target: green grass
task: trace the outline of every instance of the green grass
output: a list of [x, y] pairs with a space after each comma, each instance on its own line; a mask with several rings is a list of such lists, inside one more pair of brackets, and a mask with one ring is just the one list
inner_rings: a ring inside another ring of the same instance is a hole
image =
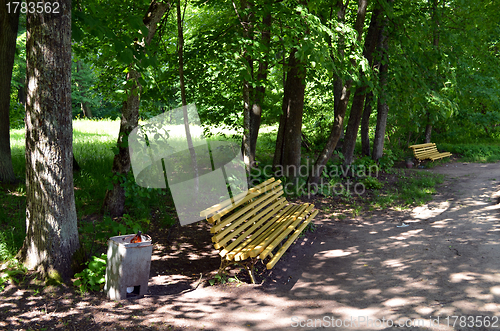
[[418, 171], [411, 171], [406, 173], [400, 170], [395, 169], [391, 172], [398, 174], [398, 180], [393, 186], [373, 191], [374, 198], [371, 202], [371, 209], [381, 209], [394, 208], [398, 210], [406, 209], [424, 204], [432, 200], [432, 196], [437, 193], [436, 186], [444, 181], [444, 176], [437, 174], [431, 174]]
[[489, 142], [484, 142], [473, 144], [455, 144], [443, 143], [437, 144], [438, 149], [442, 151], [447, 151], [453, 154], [461, 157], [460, 161], [471, 162], [479, 162], [483, 163], [488, 162], [496, 162], [500, 160], [500, 142], [496, 141]]
[[[82, 170], [74, 173], [75, 199], [79, 221], [83, 216], [99, 213], [109, 181], [114, 154], [112, 149], [115, 145], [119, 129], [119, 120], [99, 120], [99, 121], [79, 119], [73, 121], [73, 149], [76, 159]], [[14, 171], [20, 182], [15, 185], [2, 185], [0, 192], [0, 261], [9, 260], [21, 247], [25, 234], [25, 209], [26, 203], [25, 188], [25, 133], [24, 129], [14, 129], [10, 131], [12, 156]]]
[[[119, 120], [101, 120], [75, 119], [73, 123], [73, 152], [81, 170], [74, 173], [75, 200], [79, 225], [79, 231], [83, 240], [88, 240], [88, 236], [94, 237], [93, 233], [98, 227], [106, 228], [105, 235], [109, 237], [116, 234], [112, 231], [129, 231], [139, 224], [143, 228], [149, 226], [153, 214], [160, 227], [170, 227], [175, 221], [175, 209], [171, 198], [165, 189], [149, 189], [140, 187], [136, 184], [132, 174], [123, 179], [127, 197], [126, 202], [127, 214], [117, 222], [109, 218], [103, 217], [101, 209], [106, 191], [111, 185], [112, 166], [117, 138], [120, 124]], [[26, 206], [25, 183], [25, 129], [11, 129], [11, 141], [12, 157], [15, 174], [21, 181], [15, 185], [0, 185], [0, 262], [12, 259], [14, 255], [21, 247], [25, 236], [25, 210]], [[97, 220], [94, 224], [81, 220], [89, 216]], [[232, 139], [216, 134], [213, 139], [224, 140]]]
[[407, 205], [416, 206], [426, 203], [432, 200], [432, 195], [437, 194], [436, 185], [441, 184], [444, 180], [444, 176], [440, 175], [423, 173], [414, 173], [397, 182], [397, 189], [398, 199]]

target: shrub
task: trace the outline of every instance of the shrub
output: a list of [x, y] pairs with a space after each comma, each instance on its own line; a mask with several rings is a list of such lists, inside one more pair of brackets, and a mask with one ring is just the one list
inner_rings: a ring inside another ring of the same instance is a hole
[[379, 189], [383, 187], [383, 183], [380, 182], [377, 178], [373, 177], [367, 177], [362, 180], [362, 184], [364, 184], [365, 188], [374, 190], [375, 189]]
[[107, 258], [106, 254], [102, 253], [100, 257], [92, 256], [91, 261], [87, 262], [88, 267], [79, 273], [75, 274], [75, 277], [78, 278], [73, 284], [78, 287], [83, 294], [90, 291], [99, 292], [103, 287], [105, 282], [105, 278]]

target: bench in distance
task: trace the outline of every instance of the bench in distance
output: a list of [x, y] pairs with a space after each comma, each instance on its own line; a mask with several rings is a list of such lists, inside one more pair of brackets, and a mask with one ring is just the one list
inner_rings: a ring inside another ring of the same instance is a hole
[[452, 155], [451, 153], [447, 152], [440, 153], [437, 149], [436, 144], [434, 143], [427, 143], [425, 144], [410, 145], [409, 148], [412, 148], [415, 158], [419, 160], [430, 159], [433, 161], [442, 158], [447, 157]]

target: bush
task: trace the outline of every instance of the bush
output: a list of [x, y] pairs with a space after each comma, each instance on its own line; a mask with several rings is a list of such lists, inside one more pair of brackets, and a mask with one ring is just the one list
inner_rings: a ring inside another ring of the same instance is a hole
[[78, 278], [73, 284], [78, 287], [83, 294], [90, 291], [98, 292], [103, 289], [105, 281], [105, 277], [107, 260], [107, 256], [103, 253], [100, 257], [92, 256], [91, 261], [87, 262], [88, 267], [79, 273], [75, 274], [75, 277]]
[[394, 163], [397, 158], [397, 156], [393, 154], [394, 153], [390, 150], [385, 150], [383, 155], [378, 161], [380, 166], [383, 171], [387, 171], [388, 170], [394, 166]]
[[438, 149], [450, 152], [453, 154], [462, 156], [464, 159], [464, 161], [479, 162], [494, 162], [500, 160], [500, 146], [496, 145], [480, 144], [450, 144], [444, 143], [438, 145]]
[[377, 178], [373, 177], [367, 177], [362, 180], [362, 184], [366, 187], [364, 188], [375, 190], [375, 189], [379, 189], [383, 187], [383, 183], [380, 182]]

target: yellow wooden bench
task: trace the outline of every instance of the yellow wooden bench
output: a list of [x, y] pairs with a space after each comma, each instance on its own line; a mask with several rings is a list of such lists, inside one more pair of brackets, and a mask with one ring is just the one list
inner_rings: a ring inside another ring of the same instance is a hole
[[304, 229], [318, 213], [313, 204], [305, 203], [301, 205], [290, 204], [283, 195], [283, 187], [280, 180], [272, 178], [245, 192], [201, 212], [201, 216], [206, 218], [211, 225], [212, 238], [215, 248], [219, 250], [222, 258], [220, 271], [224, 271], [229, 264], [236, 263], [243, 265], [249, 272], [252, 283], [255, 283], [253, 268], [258, 259], [265, 261], [267, 269], [271, 269]]
[[415, 158], [419, 160], [430, 159], [433, 161], [437, 159], [438, 159], [446, 157], [453, 155], [451, 153], [447, 152], [440, 153], [437, 149], [435, 143], [425, 143], [427, 144], [422, 144], [412, 145], [408, 148], [412, 148]]

